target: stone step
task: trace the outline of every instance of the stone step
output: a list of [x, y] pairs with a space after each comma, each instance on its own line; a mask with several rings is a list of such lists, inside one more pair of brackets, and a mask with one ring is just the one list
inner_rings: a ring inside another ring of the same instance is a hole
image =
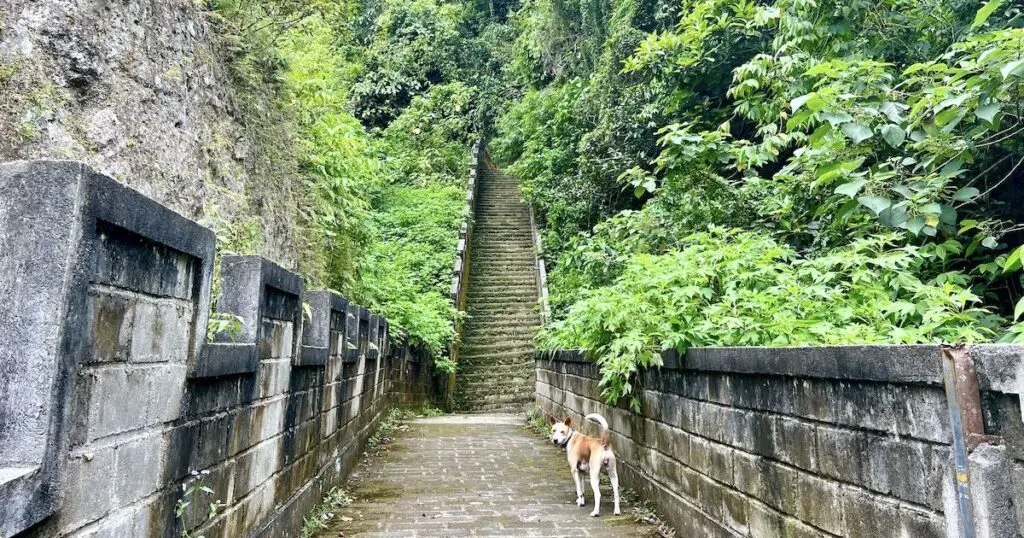
[[535, 353], [533, 350], [525, 351], [521, 351], [513, 353], [509, 352], [504, 354], [499, 357], [492, 353], [474, 352], [467, 352], [464, 350], [460, 352], [459, 363], [465, 363], [466, 367], [474, 367], [481, 364], [511, 364], [520, 363], [535, 359]]
[[518, 341], [511, 339], [501, 339], [503, 340], [479, 341], [470, 342], [463, 340], [461, 348], [466, 355], [477, 354], [503, 355], [508, 354], [527, 353], [533, 351], [533, 344], [532, 339], [525, 339]]
[[535, 361], [519, 361], [517, 362], [509, 362], [498, 364], [468, 363], [459, 365], [459, 377], [469, 376], [476, 381], [479, 376], [489, 376], [488, 379], [493, 380], [501, 376], [497, 374], [506, 373], [514, 375], [521, 375], [525, 372], [529, 373], [531, 376], [535, 375], [536, 368]]
[[531, 272], [537, 263], [532, 256], [506, 256], [492, 255], [490, 256], [478, 256], [471, 261], [478, 268], [485, 269], [501, 269], [506, 273]]
[[530, 224], [530, 207], [523, 203], [517, 179], [494, 170], [483, 170], [480, 178], [470, 256], [467, 317], [463, 327], [456, 392], [458, 401], [468, 410], [499, 409], [520, 406], [534, 400], [535, 372], [533, 337], [540, 323], [537, 311], [536, 256]]
[[476, 320], [473, 324], [465, 323], [463, 334], [465, 338], [472, 335], [493, 335], [520, 334], [528, 334], [532, 336], [536, 334], [540, 328], [539, 318], [528, 322], [524, 322], [510, 323], [498, 321], [487, 322]]
[[534, 304], [538, 302], [538, 297], [534, 294], [518, 294], [505, 291], [483, 292], [471, 291], [468, 296], [471, 303], [477, 304], [486, 303], [495, 304], [493, 303], [501, 304], [510, 303], [514, 304], [525, 303]]
[[[497, 334], [505, 334], [501, 331], [509, 331], [520, 330], [525, 333], [534, 335], [541, 329], [539, 316], [533, 315], [528, 317], [522, 316], [517, 319], [513, 318], [497, 319], [486, 319], [476, 318], [471, 326], [468, 322], [464, 325], [468, 330], [483, 334], [487, 332], [493, 331]], [[472, 332], [463, 334], [474, 334]]]
[[525, 324], [530, 324], [539, 325], [540, 318], [537, 312], [533, 310], [506, 314], [491, 312], [481, 312], [476, 314], [466, 313], [469, 317], [467, 324], [472, 323], [477, 326], [492, 325], [503, 325], [507, 326]]
[[514, 303], [512, 304], [491, 304], [471, 306], [466, 311], [470, 318], [478, 320], [485, 317], [490, 321], [503, 319], [507, 320], [510, 325], [516, 323], [521, 319], [528, 319], [532, 316], [539, 316], [536, 303]]
[[535, 297], [524, 296], [502, 295], [483, 296], [477, 295], [470, 295], [469, 301], [477, 306], [494, 307], [510, 306], [518, 308], [522, 308], [523, 306], [532, 307], [538, 304], [539, 300]]

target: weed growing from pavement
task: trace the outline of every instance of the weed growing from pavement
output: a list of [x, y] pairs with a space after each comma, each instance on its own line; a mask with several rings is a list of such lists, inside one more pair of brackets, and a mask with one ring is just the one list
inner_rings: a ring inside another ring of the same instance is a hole
[[[643, 500], [634, 501], [633, 513], [633, 517], [635, 521], [649, 525], [655, 528], [661, 537], [666, 538], [676, 538], [676, 533], [659, 515], [654, 509], [649, 501]], [[629, 498], [637, 498], [636, 493], [631, 490], [627, 490], [623, 494]]]
[[[312, 538], [317, 533], [325, 530], [329, 528], [330, 524], [337, 516], [336, 511], [349, 505], [354, 501], [354, 497], [345, 488], [333, 488], [326, 494], [322, 500], [308, 515], [304, 520], [303, 526], [301, 530], [301, 538]], [[340, 519], [345, 520], [345, 516], [340, 516]]]

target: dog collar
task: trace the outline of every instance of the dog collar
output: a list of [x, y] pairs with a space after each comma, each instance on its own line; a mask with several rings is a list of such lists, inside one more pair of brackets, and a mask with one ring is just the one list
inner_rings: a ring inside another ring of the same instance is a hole
[[559, 445], [560, 448], [567, 448], [568, 445], [571, 439], [574, 435], [576, 433], [575, 431], [570, 429], [569, 431], [569, 435], [566, 437], [564, 442]]

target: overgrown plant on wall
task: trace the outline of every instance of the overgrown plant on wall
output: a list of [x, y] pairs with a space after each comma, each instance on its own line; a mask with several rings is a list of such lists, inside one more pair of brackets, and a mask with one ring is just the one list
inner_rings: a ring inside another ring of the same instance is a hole
[[[280, 0], [258, 3], [216, 0], [209, 5], [221, 30], [239, 87], [273, 99], [256, 105], [279, 109], [291, 126], [296, 161], [303, 178], [302, 202], [296, 214], [299, 224], [299, 268], [312, 286], [334, 289], [386, 316], [392, 322], [393, 336], [408, 335], [414, 344], [424, 344], [438, 359], [453, 336], [452, 323], [456, 315], [447, 294], [462, 213], [470, 146], [478, 135], [478, 72], [464, 55], [487, 56], [463, 46], [476, 39], [476, 8], [467, 3], [431, 0], [362, 2], [342, 0]], [[238, 226], [223, 225], [226, 234]]]

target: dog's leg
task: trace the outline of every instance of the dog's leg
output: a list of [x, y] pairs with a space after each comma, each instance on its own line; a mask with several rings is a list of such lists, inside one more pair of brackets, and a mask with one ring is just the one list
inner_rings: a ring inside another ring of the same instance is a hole
[[614, 458], [608, 462], [608, 472], [611, 485], [613, 490], [614, 508], [614, 515], [620, 515], [620, 509], [619, 488], [617, 472], [617, 464]]
[[584, 497], [584, 491], [583, 480], [579, 472], [572, 466], [571, 471], [576, 488], [577, 498], [576, 502], [577, 506], [584, 506], [585, 502]]
[[597, 465], [592, 464], [590, 468], [590, 481], [593, 492], [594, 504], [594, 509], [590, 515], [595, 517], [599, 515], [601, 497], [599, 487], [600, 466], [599, 462], [593, 462]]

